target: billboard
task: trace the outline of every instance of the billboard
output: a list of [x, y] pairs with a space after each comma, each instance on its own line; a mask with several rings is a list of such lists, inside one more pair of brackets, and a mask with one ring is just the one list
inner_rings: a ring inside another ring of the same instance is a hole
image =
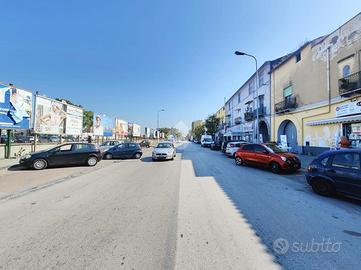
[[94, 120], [93, 131], [94, 135], [101, 136], [111, 136], [113, 135], [114, 125], [114, 119], [110, 117], [105, 114], [94, 114]]
[[35, 111], [34, 128], [34, 132], [38, 134], [49, 134], [60, 135], [65, 134], [65, 128], [67, 115], [66, 110], [66, 104], [61, 102], [44, 97], [36, 96], [35, 99]]
[[127, 137], [128, 135], [128, 122], [124, 120], [119, 119], [115, 119], [115, 131], [117, 135], [118, 136], [123, 137]]
[[151, 132], [150, 128], [146, 127], [145, 128], [145, 136], [146, 138], [150, 138]]
[[32, 93], [24, 90], [19, 89], [13, 86], [4, 85], [0, 84], [0, 129], [30, 129], [30, 120], [32, 112]]
[[83, 109], [80, 109], [82, 108], [71, 105], [66, 105], [66, 114], [67, 112], [66, 121], [66, 126], [65, 131], [66, 135], [80, 135], [82, 134], [83, 122]]
[[133, 137], [140, 137], [141, 135], [141, 126], [137, 124], [133, 124], [133, 133], [132, 131]]

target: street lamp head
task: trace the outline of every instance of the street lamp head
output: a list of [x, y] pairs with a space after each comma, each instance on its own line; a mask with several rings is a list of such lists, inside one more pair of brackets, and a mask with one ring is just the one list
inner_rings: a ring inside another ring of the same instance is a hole
[[246, 53], [238, 51], [235, 51], [235, 55], [241, 56], [246, 55]]

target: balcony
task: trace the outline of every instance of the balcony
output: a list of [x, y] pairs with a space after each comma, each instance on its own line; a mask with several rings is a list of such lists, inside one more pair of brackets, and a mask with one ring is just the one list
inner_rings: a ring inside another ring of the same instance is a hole
[[235, 125], [237, 125], [241, 124], [242, 120], [242, 118], [241, 117], [237, 117], [234, 119]]
[[[258, 109], [258, 115], [261, 116], [265, 116], [266, 114], [266, 108], [267, 107], [263, 106], [259, 108]], [[254, 112], [254, 117], [256, 117], [257, 113], [257, 109], [255, 109]]]
[[352, 74], [343, 78], [339, 79], [339, 92], [340, 96], [349, 96], [353, 94], [356, 94], [361, 93], [361, 71]]
[[245, 121], [253, 121], [254, 117], [254, 113], [252, 112], [246, 112], [245, 111], [244, 116]]
[[288, 112], [297, 108], [297, 104], [296, 97], [294, 96], [289, 97], [291, 98], [285, 99], [281, 102], [275, 104], [275, 112], [278, 113], [284, 113]]

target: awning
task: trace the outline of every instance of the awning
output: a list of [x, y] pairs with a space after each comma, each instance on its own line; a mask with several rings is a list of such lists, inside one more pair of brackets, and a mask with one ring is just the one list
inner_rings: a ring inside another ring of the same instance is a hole
[[361, 122], [361, 114], [356, 115], [343, 117], [339, 117], [327, 119], [312, 121], [306, 123], [306, 125], [312, 126], [323, 125], [331, 124], [344, 123]]

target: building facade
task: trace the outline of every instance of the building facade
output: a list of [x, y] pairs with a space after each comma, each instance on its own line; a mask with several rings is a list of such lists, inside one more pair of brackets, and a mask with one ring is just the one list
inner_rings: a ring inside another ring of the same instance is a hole
[[218, 129], [214, 136], [214, 140], [217, 142], [221, 142], [223, 140], [223, 136], [225, 131], [225, 108], [223, 105], [220, 109], [219, 108], [215, 114], [214, 112], [214, 116], [219, 119], [219, 122]]
[[[271, 72], [274, 66], [280, 62], [283, 58], [280, 58], [273, 61], [266, 61], [258, 70], [259, 78], [257, 90], [256, 72], [251, 76], [225, 104], [225, 113], [226, 131], [224, 135], [227, 140], [244, 140], [249, 142], [253, 142], [257, 140], [256, 128], [258, 123], [259, 133], [259, 138], [261, 142], [269, 141], [271, 137], [271, 109], [272, 105], [271, 100]], [[257, 110], [259, 122], [257, 122]]]
[[330, 34], [306, 43], [273, 68], [271, 76], [273, 101], [272, 112], [272, 140], [287, 143], [290, 150], [294, 152], [316, 154], [330, 148], [337, 147], [341, 136], [347, 136], [351, 141], [353, 147], [361, 147], [361, 13]]

